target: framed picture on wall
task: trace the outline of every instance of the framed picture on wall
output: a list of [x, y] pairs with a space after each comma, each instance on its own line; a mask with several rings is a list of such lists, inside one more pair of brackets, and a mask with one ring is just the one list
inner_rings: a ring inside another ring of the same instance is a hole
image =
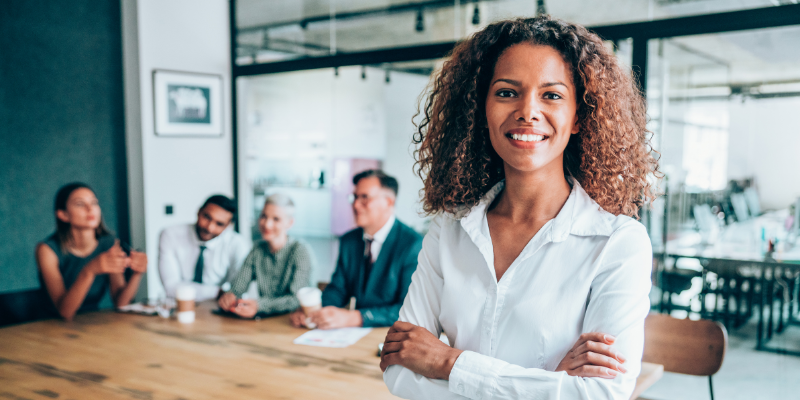
[[223, 135], [222, 122], [222, 75], [180, 72], [163, 70], [155, 70], [153, 79], [154, 85], [154, 110], [155, 130], [156, 136], [207, 136], [218, 137]]

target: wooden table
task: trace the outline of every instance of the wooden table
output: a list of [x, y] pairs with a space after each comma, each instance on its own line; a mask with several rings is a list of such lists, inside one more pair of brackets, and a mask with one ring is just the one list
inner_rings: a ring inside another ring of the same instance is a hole
[[387, 329], [375, 329], [353, 346], [341, 349], [296, 345], [291, 342], [306, 330], [291, 328], [287, 315], [257, 321], [229, 318], [210, 314], [211, 304], [202, 304], [198, 309], [196, 323], [183, 325], [172, 319], [107, 312], [78, 315], [72, 324], [55, 320], [43, 321], [0, 329], [0, 399], [156, 399], [316, 399], [394, 399], [383, 382], [377, 355], [377, 344], [383, 342]]
[[[194, 324], [182, 325], [174, 319], [108, 312], [91, 313], [79, 316], [71, 323], [55, 320], [42, 321], [0, 329], [0, 399], [18, 400], [43, 398], [74, 399], [126, 399], [141, 400], [220, 399], [225, 398], [248, 399], [394, 399], [383, 382], [376, 345], [382, 342], [388, 328], [377, 328], [354, 345], [344, 349], [313, 347], [292, 344], [305, 330], [290, 327], [287, 315], [255, 321], [223, 317], [211, 314], [212, 304], [200, 304]], [[661, 377], [664, 366], [643, 363], [634, 398]]]
[[637, 379], [635, 389], [631, 397], [631, 400], [637, 399], [642, 393], [660, 379], [663, 375], [664, 369], [663, 365], [645, 362], [642, 363], [641, 373]]

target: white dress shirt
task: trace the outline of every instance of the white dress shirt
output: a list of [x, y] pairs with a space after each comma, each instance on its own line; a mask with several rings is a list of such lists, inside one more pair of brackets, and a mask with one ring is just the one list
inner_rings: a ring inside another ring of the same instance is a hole
[[[458, 358], [447, 381], [429, 379], [398, 365], [391, 366], [384, 372], [384, 379], [392, 394], [408, 399], [613, 399], [628, 400], [640, 372], [644, 337], [644, 321], [650, 307], [648, 299], [653, 250], [644, 226], [628, 216], [616, 216], [603, 211], [573, 179], [573, 187], [567, 201], [556, 217], [545, 224], [534, 236], [498, 282], [495, 275], [493, 248], [486, 215], [487, 208], [504, 187], [504, 182], [497, 183], [466, 216], [440, 215], [433, 220], [419, 256], [419, 263], [400, 313], [400, 319], [425, 328], [438, 337], [443, 330], [453, 347], [464, 351]], [[611, 379], [573, 377], [554, 370], [583, 332], [602, 332], [616, 336], [614, 347], [628, 359], [624, 365], [628, 372]]]
[[372, 262], [376, 262], [380, 251], [384, 242], [385, 242], [394, 225], [396, 218], [393, 213], [383, 227], [378, 230], [374, 235], [370, 235], [364, 232], [363, 237], [365, 241], [371, 239], [372, 241], [370, 249]]
[[[164, 288], [168, 297], [174, 297], [178, 286], [183, 283], [188, 283], [196, 287], [197, 295], [197, 301], [201, 301], [215, 298], [223, 285], [233, 279], [250, 251], [252, 244], [233, 230], [232, 225], [225, 229], [222, 234], [211, 240], [204, 242], [198, 238], [194, 224], [169, 227], [163, 230], [160, 237], [159, 248], [159, 271]], [[199, 256], [201, 244], [207, 248], [203, 251], [204, 262], [202, 284], [193, 282], [196, 264]]]

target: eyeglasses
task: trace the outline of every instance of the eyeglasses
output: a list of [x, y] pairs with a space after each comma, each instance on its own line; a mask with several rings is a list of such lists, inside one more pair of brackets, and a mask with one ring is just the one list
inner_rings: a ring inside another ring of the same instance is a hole
[[355, 194], [352, 194], [348, 195], [348, 201], [351, 205], [357, 201], [364, 205], [368, 204], [371, 201], [380, 196], [371, 196], [364, 194], [359, 195]]

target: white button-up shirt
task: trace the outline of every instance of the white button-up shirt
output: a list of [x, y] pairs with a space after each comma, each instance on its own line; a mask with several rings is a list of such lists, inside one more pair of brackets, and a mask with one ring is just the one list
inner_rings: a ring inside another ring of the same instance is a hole
[[385, 224], [373, 235], [369, 235], [364, 231], [363, 237], [365, 241], [371, 239], [372, 241], [370, 248], [372, 263], [376, 262], [381, 249], [383, 244], [386, 240], [393, 227], [396, 220], [396, 218], [393, 213]]
[[[498, 184], [463, 218], [447, 214], [437, 216], [432, 222], [419, 257], [419, 263], [400, 314], [400, 319], [425, 328], [437, 336], [444, 331], [453, 347], [464, 351], [457, 360], [447, 381], [429, 379], [398, 365], [390, 366], [383, 375], [392, 394], [409, 399], [600, 399], [629, 399], [640, 371], [644, 337], [644, 320], [649, 310], [650, 275], [652, 263], [651, 245], [644, 226], [628, 216], [616, 216], [603, 211], [573, 179], [573, 188], [565, 204], [555, 218], [547, 222], [534, 236], [498, 282], [495, 274], [493, 248], [487, 220], [487, 208], [504, 187], [504, 181]], [[602, 332], [616, 336], [614, 347], [627, 358], [625, 365], [628, 372], [613, 379], [575, 377], [554, 370], [581, 335], [587, 332]]]
[[[178, 286], [184, 282], [195, 286], [197, 302], [215, 298], [223, 285], [231, 281], [247, 256], [252, 246], [251, 242], [234, 231], [230, 225], [218, 236], [211, 240], [204, 242], [199, 239], [196, 233], [194, 224], [169, 227], [163, 230], [160, 237], [159, 248], [159, 272], [167, 297], [174, 297]], [[199, 256], [201, 244], [207, 248], [203, 251], [204, 262], [202, 284], [193, 283], [196, 264]]]

